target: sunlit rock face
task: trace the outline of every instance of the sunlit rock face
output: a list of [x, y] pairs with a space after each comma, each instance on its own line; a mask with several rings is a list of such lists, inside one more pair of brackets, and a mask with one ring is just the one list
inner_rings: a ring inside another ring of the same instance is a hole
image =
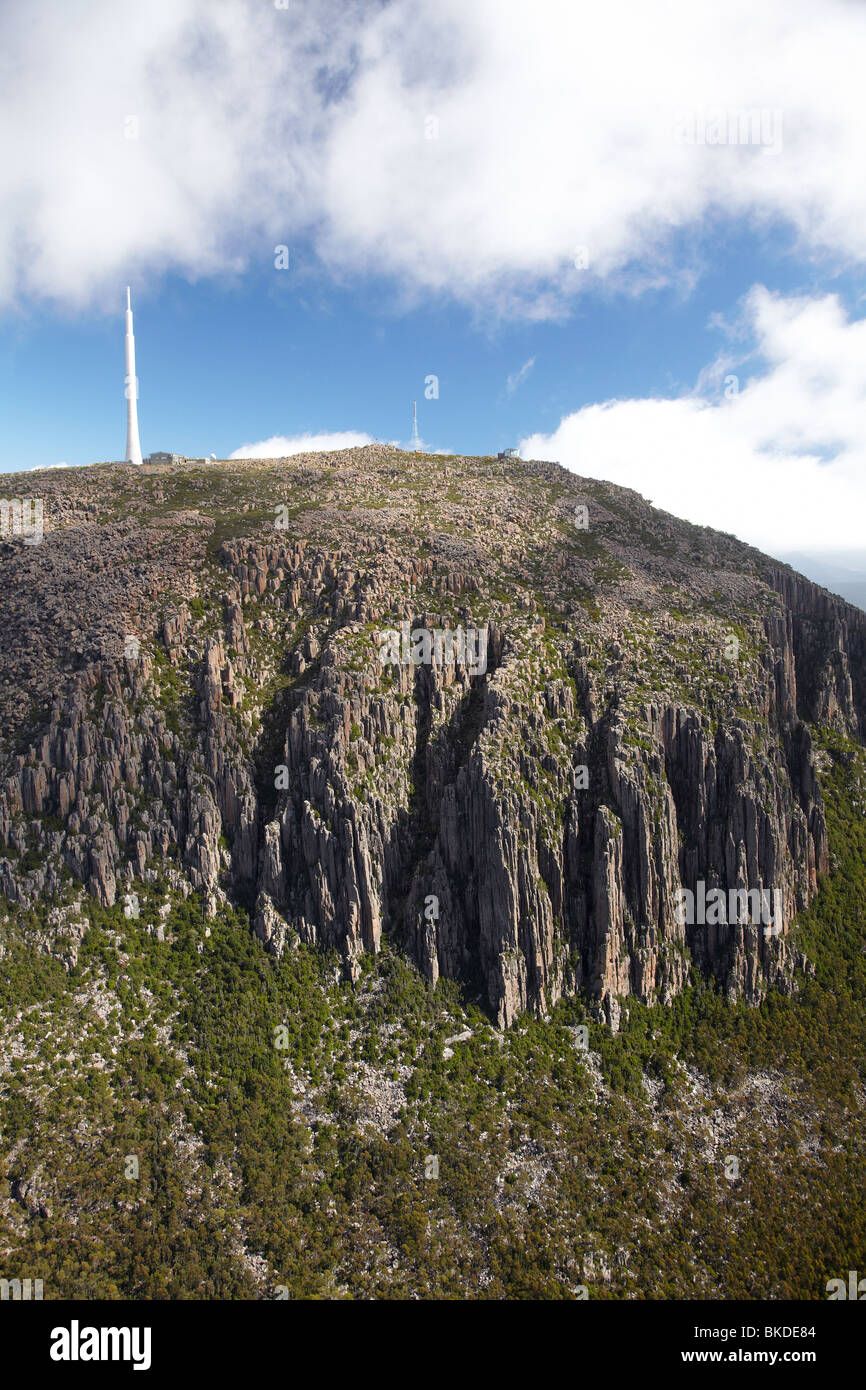
[[[61, 898], [71, 882], [109, 906], [144, 882], [199, 894], [205, 914], [224, 896], [244, 906], [265, 949], [282, 953], [301, 941], [336, 951], [349, 977], [388, 934], [433, 982], [443, 975], [465, 982], [500, 1026], [581, 989], [614, 1027], [626, 996], [669, 1002], [697, 972], [714, 977], [730, 996], [756, 1001], [770, 988], [789, 989], [798, 963], [788, 932], [828, 867], [827, 838], [809, 723], [831, 725], [861, 739], [866, 731], [866, 615], [729, 536], [679, 522], [625, 489], [579, 478], [550, 463], [433, 457], [372, 445], [329, 455], [194, 465], [105, 466], [28, 476], [44, 507], [41, 543], [0, 542], [5, 619], [0, 629], [0, 893], [22, 904]], [[681, 902], [696, 894], [773, 895], [773, 921], [683, 917]]]

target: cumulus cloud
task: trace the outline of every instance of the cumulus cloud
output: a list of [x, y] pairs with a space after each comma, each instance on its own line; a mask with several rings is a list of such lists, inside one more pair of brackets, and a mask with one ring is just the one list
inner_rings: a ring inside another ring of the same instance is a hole
[[352, 431], [313, 434], [307, 433], [290, 437], [277, 436], [255, 443], [243, 445], [228, 456], [232, 459], [253, 459], [278, 458], [311, 452], [325, 452], [343, 450], [370, 444], [375, 441], [368, 434]]
[[29, 468], [12, 470], [16, 473], [24, 474], [31, 472], [41, 472], [62, 469], [79, 466], [91, 466], [89, 465], [69, 465], [65, 460], [54, 464], [40, 464]]
[[581, 475], [610, 480], [637, 490], [660, 507], [694, 522], [726, 531], [770, 551], [862, 549], [866, 505], [866, 319], [850, 321], [836, 296], [783, 298], [756, 285], [744, 302], [739, 334], [745, 335], [741, 360], [750, 376], [728, 352], [706, 368], [694, 393], [678, 398], [612, 400], [587, 406], [565, 417], [553, 434], [535, 434], [520, 441], [522, 457], [557, 460]]
[[308, 162], [316, 158], [327, 83], [348, 59], [352, 35], [341, 36], [337, 0], [320, 0], [283, 11], [247, 0], [148, 0], [147, 5], [120, 5], [111, 0], [59, 6], [52, 0], [31, 0], [27, 7], [0, 7], [0, 51], [4, 58], [0, 88], [0, 127], [4, 132], [0, 180], [0, 299], [42, 295], [79, 306], [110, 295], [113, 308], [118, 286], [156, 272], [179, 271], [191, 278], [236, 272], [259, 256], [273, 262], [273, 246], [313, 215]]
[[[695, 274], [678, 236], [720, 209], [775, 232], [786, 225], [805, 251], [849, 262], [866, 260], [866, 181], [852, 175], [863, 164], [866, 7], [844, 0], [729, 0], [723, 9], [686, 0], [611, 0], [605, 5], [554, 0], [440, 0], [432, 10], [408, 0], [308, 0], [283, 11], [257, 0], [149, 0], [146, 6], [95, 0], [74, 6], [31, 0], [0, 8], [0, 128], [5, 132], [0, 171], [0, 303], [44, 297], [73, 306], [116, 301], [117, 286], [168, 271], [196, 278], [272, 264], [274, 245], [305, 237], [335, 276], [385, 272], [410, 295], [440, 291], [477, 306], [541, 317], [556, 316], [583, 287], [613, 281], [637, 288]], [[743, 112], [769, 113], [753, 145], [710, 143]]]

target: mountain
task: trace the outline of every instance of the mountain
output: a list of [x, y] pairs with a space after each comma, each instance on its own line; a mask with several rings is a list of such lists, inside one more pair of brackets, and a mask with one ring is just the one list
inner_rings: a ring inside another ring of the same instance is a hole
[[[10, 969], [2, 1019], [9, 1057], [0, 1093], [9, 1196], [0, 1205], [0, 1250], [20, 1251], [63, 1288], [87, 1278], [98, 1296], [266, 1296], [275, 1285], [322, 1296], [638, 1293], [752, 1296], [744, 1268], [685, 1256], [649, 1273], [672, 1214], [709, 1232], [735, 1225], [772, 1266], [772, 1292], [821, 1297], [859, 1218], [840, 1206], [861, 1179], [863, 963], [860, 900], [866, 721], [866, 614], [733, 537], [678, 521], [630, 491], [543, 462], [416, 455], [378, 446], [278, 460], [98, 467], [27, 475], [28, 492], [43, 501], [43, 537], [0, 541], [4, 607], [0, 638], [0, 888], [7, 904], [0, 942]], [[558, 1172], [568, 1126], [583, 1147], [568, 1169], [603, 1174], [590, 1208], [610, 1198], [610, 1161], [634, 1142], [628, 1190], [653, 1189], [645, 1231], [605, 1233]], [[795, 1186], [812, 1205], [799, 1264], [779, 1246], [777, 1203]], [[102, 1185], [85, 1218], [100, 1254], [85, 1276], [73, 1240], [83, 1216], [81, 1145]], [[723, 1157], [745, 1169], [771, 1146], [781, 1174], [773, 1197], [718, 1170]], [[547, 1237], [502, 1191], [542, 1192], [560, 1224]], [[390, 1152], [386, 1195], [357, 1197], [357, 1162], [380, 1160]], [[154, 1250], [119, 1251], [107, 1215], [121, 1208], [130, 1233], [149, 1223]], [[843, 1158], [823, 1151], [820, 1133], [831, 1121], [852, 1138]], [[435, 1201], [444, 1202], [435, 1260], [420, 1252]], [[120, 1164], [129, 1156], [150, 1173], [147, 1198]], [[501, 1246], [504, 1230], [529, 1261], [521, 1275]], [[267, 1229], [266, 1191], [276, 1192], [280, 1230]], [[720, 1120], [708, 1140], [700, 1115], [717, 1103]], [[476, 1200], [484, 1247], [469, 1256]], [[563, 1233], [580, 1229], [581, 1257], [571, 1256]], [[724, 912], [683, 914], [713, 896]], [[709, 1143], [712, 1177], [693, 1171]], [[751, 912], [764, 893], [773, 919]]]
[[[825, 722], [858, 737], [866, 727], [866, 618], [732, 539], [674, 521], [631, 493], [571, 476], [555, 465], [424, 458], [371, 448], [272, 464], [232, 463], [205, 469], [108, 467], [44, 477], [44, 544], [9, 548], [4, 558], [10, 607], [2, 638], [5, 781], [0, 804], [0, 887], [22, 905], [63, 889], [65, 870], [104, 906], [169, 867], [171, 883], [251, 907], [259, 937], [276, 952], [294, 940], [336, 948], [351, 979], [364, 951], [377, 951], [383, 931], [396, 932], [429, 980], [443, 974], [475, 987], [500, 1026], [585, 988], [613, 1019], [623, 996], [668, 999], [682, 988], [690, 954], [732, 994], [753, 999], [790, 973], [786, 940], [696, 932], [692, 940], [674, 919], [680, 886], [779, 890], [786, 924], [812, 898], [829, 853], [807, 722]], [[459, 629], [485, 634], [484, 670], [473, 677], [468, 659], [411, 664], [411, 632]], [[380, 662], [380, 633], [400, 633], [393, 661]], [[438, 898], [437, 916], [424, 915], [427, 896]]]

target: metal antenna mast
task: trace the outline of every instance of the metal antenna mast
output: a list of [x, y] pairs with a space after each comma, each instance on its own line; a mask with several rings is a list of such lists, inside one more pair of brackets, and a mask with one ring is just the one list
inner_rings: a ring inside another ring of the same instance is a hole
[[132, 464], [141, 465], [142, 461], [137, 412], [137, 392], [138, 386], [135, 367], [135, 352], [133, 330], [133, 318], [131, 308], [130, 290], [127, 286], [125, 350], [126, 354], [127, 441], [126, 446], [126, 460]]

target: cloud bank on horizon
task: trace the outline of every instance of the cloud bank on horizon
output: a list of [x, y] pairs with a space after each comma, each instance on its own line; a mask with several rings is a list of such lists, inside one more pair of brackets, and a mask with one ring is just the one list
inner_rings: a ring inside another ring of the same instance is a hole
[[[579, 474], [609, 480], [637, 490], [660, 507], [697, 523], [731, 533], [765, 550], [863, 549], [866, 511], [866, 320], [849, 321], [836, 295], [784, 298], [756, 285], [744, 301], [740, 322], [732, 327], [732, 348], [742, 339], [741, 351], [719, 357], [702, 375], [693, 393], [682, 397], [617, 400], [588, 405], [563, 418], [555, 432], [533, 434], [520, 441], [522, 457], [556, 460]], [[751, 361], [762, 363], [760, 372], [746, 376]]]
[[376, 442], [367, 433], [355, 431], [343, 431], [326, 433], [306, 433], [292, 437], [276, 436], [254, 443], [244, 444], [229, 455], [230, 459], [263, 459], [278, 458], [312, 452], [333, 452], [366, 445]]

